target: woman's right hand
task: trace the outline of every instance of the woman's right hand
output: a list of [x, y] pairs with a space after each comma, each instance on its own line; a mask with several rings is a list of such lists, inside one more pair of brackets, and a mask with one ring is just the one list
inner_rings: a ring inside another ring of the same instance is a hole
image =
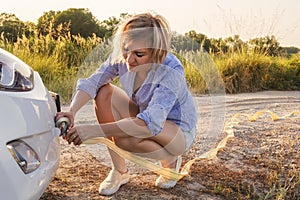
[[75, 116], [74, 117], [75, 113], [74, 115], [71, 111], [66, 111], [68, 112], [59, 112], [56, 114], [55, 121], [57, 121], [62, 117], [67, 117], [70, 121], [69, 129], [73, 127], [74, 126], [74, 122]]

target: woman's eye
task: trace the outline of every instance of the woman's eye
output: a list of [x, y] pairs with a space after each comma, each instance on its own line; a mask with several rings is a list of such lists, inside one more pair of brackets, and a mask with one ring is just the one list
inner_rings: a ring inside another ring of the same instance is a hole
[[136, 56], [139, 57], [141, 57], [145, 55], [142, 53], [136, 52]]
[[123, 53], [128, 53], [129, 49], [128, 51], [128, 48], [123, 48]]

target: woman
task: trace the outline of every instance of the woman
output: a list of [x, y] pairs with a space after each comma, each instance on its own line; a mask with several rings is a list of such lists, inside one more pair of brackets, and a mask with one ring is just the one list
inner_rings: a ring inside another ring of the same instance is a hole
[[[114, 50], [106, 62], [102, 64], [98, 70], [88, 78], [79, 80], [77, 84], [77, 90], [74, 95], [68, 112], [58, 113], [56, 120], [65, 115], [72, 121], [66, 137], [68, 142], [77, 145], [88, 139], [101, 136], [109, 138], [120, 148], [148, 158], [159, 160], [162, 167], [174, 169], [178, 172], [181, 164], [181, 155], [188, 150], [195, 138], [196, 116], [196, 111], [192, 96], [189, 91], [185, 79], [182, 65], [176, 57], [169, 52], [170, 40], [169, 25], [162, 16], [146, 13], [133, 16], [118, 27], [114, 40]], [[113, 167], [106, 179], [100, 184], [99, 191], [101, 195], [110, 195], [118, 191], [119, 187], [129, 181], [129, 173], [125, 164], [125, 160], [108, 148], [111, 158]], [[95, 110], [99, 125], [88, 125], [74, 126], [74, 117], [78, 110], [90, 100], [94, 98]], [[170, 188], [176, 186], [176, 181], [160, 176], [156, 181], [155, 185], [161, 188]], [[117, 77], [121, 79], [122, 89], [110, 83]]]

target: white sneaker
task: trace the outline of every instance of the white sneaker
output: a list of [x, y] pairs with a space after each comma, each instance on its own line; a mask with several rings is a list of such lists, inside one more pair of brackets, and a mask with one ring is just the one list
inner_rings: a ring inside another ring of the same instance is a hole
[[[177, 183], [177, 181], [175, 180], [170, 179], [166, 178], [161, 175], [156, 179], [155, 186], [156, 186], [160, 188], [167, 189], [174, 187]], [[173, 170], [177, 172], [179, 172], [179, 170], [181, 166], [182, 160], [182, 156], [178, 156], [176, 164], [176, 166]]]
[[109, 174], [106, 178], [100, 185], [99, 189], [99, 193], [102, 195], [111, 195], [118, 191], [121, 185], [126, 184], [130, 179], [130, 174], [127, 172], [123, 174], [121, 174], [118, 170], [114, 169], [112, 169]]

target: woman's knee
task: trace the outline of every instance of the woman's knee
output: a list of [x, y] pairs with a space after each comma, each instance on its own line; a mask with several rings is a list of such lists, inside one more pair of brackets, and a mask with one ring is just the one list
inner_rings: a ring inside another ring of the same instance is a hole
[[98, 105], [101, 103], [101, 104], [106, 103], [110, 103], [111, 101], [112, 96], [114, 88], [111, 84], [105, 84], [107, 85], [102, 86], [99, 90], [95, 98], [95, 102], [97, 106]]

